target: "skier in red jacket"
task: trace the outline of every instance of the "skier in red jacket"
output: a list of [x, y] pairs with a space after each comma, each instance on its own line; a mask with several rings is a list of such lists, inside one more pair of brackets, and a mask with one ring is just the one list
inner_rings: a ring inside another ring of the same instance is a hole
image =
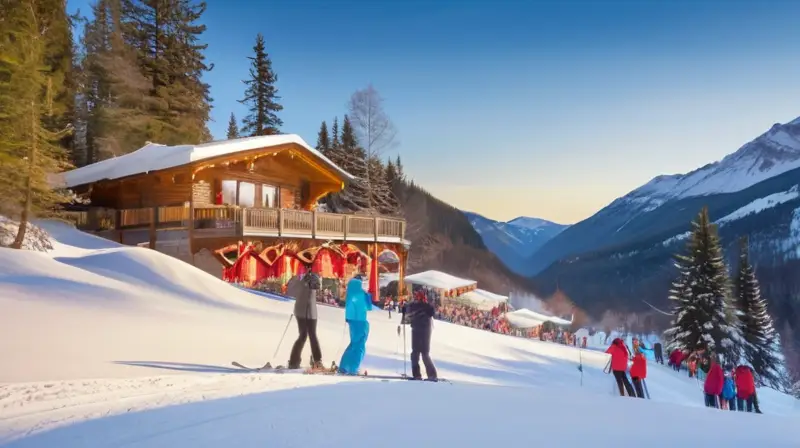
[[705, 404], [708, 407], [718, 408], [717, 397], [721, 395], [724, 384], [724, 373], [715, 356], [710, 355], [711, 365], [704, 384]]
[[734, 376], [737, 392], [737, 407], [739, 411], [745, 411], [745, 403], [747, 412], [753, 412], [756, 391], [754, 377], [752, 370], [748, 366], [740, 365], [735, 369]]
[[635, 395], [633, 388], [627, 376], [627, 370], [629, 353], [622, 339], [616, 338], [605, 352], [611, 355], [611, 368], [619, 389], [620, 395], [624, 396], [626, 391], [630, 397], [636, 396]]
[[669, 356], [669, 363], [672, 368], [676, 371], [680, 371], [680, 367], [683, 360], [683, 354], [680, 349], [674, 349]]
[[647, 362], [645, 356], [640, 350], [636, 350], [630, 372], [631, 377], [636, 394], [637, 397], [642, 398], [646, 398], [643, 389], [643, 382], [646, 377], [647, 367]]

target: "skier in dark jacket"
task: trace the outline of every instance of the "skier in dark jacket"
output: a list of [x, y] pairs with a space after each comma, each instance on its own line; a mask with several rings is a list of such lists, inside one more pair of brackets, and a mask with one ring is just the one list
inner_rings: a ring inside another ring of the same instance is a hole
[[307, 273], [302, 278], [298, 277], [292, 278], [287, 286], [287, 293], [295, 299], [294, 313], [298, 328], [299, 336], [292, 348], [288, 368], [293, 369], [300, 368], [302, 351], [305, 345], [306, 339], [310, 339], [312, 355], [312, 368], [317, 369], [322, 368], [321, 351], [316, 331], [317, 323], [317, 295], [321, 285], [321, 278], [315, 273]]
[[654, 353], [655, 361], [663, 365], [664, 364], [662, 343], [656, 342], [653, 347], [654, 349]]
[[434, 307], [427, 302], [424, 297], [419, 297], [412, 302], [406, 305], [403, 309], [402, 323], [411, 323], [412, 333], [412, 343], [411, 362], [413, 379], [417, 380], [421, 379], [421, 373], [419, 363], [421, 355], [425, 368], [428, 381], [437, 381], [438, 377], [435, 367], [429, 355], [432, 330], [432, 320], [435, 313]]

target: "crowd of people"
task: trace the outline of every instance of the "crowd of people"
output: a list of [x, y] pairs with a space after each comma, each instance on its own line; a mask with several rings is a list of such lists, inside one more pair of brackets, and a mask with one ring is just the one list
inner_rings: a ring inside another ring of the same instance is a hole
[[[700, 351], [690, 353], [675, 349], [670, 353], [668, 365], [677, 372], [687, 370], [690, 378], [703, 379], [703, 389], [705, 406], [725, 410], [761, 413], [758, 402], [755, 384], [755, 375], [752, 367], [745, 365], [730, 365], [722, 366], [717, 355]], [[613, 373], [621, 396], [645, 398], [647, 386], [643, 387], [647, 372], [647, 360], [643, 352], [647, 348], [634, 337], [633, 342], [633, 350], [630, 350], [620, 338], [616, 338], [605, 352], [611, 355], [607, 373]], [[627, 377], [629, 360], [633, 360], [630, 370], [631, 382]], [[660, 356], [656, 356], [657, 362]]]
[[502, 334], [512, 334], [512, 328], [507, 319], [506, 320], [498, 307], [494, 307], [490, 310], [481, 310], [473, 306], [463, 303], [453, 301], [444, 302], [436, 308], [435, 318], [444, 321], [473, 328], [486, 330]]
[[755, 384], [755, 373], [751, 366], [741, 365], [735, 366], [731, 364], [722, 366], [715, 355], [701, 351], [690, 353], [675, 349], [670, 353], [668, 365], [677, 371], [687, 371], [689, 377], [695, 377], [699, 380], [703, 379], [703, 386], [706, 406], [727, 410], [734, 410], [761, 413], [758, 402]]

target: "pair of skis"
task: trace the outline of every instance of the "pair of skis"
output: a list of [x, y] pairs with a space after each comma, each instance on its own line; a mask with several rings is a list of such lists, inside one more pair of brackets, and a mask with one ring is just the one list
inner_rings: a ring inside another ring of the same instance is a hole
[[[234, 361], [232, 365], [245, 371], [255, 373], [284, 373], [307, 374], [332, 375], [363, 378], [368, 379], [377, 379], [386, 381], [393, 380], [404, 380], [413, 381], [415, 379], [406, 375], [383, 375], [379, 374], [375, 375], [366, 373], [357, 375], [348, 375], [339, 373], [334, 361], [330, 369], [319, 369], [309, 368], [289, 369], [283, 366], [272, 367], [269, 363], [262, 367], [256, 368], [246, 366], [238, 362]], [[434, 380], [415, 380], [423, 382], [444, 382], [451, 383], [447, 380], [440, 378]]]
[[339, 370], [334, 361], [331, 368], [302, 368], [292, 369], [282, 366], [273, 367], [268, 361], [264, 366], [255, 368], [246, 366], [233, 360], [232, 365], [243, 370], [254, 373], [259, 372], [288, 373], [324, 374], [334, 374]]

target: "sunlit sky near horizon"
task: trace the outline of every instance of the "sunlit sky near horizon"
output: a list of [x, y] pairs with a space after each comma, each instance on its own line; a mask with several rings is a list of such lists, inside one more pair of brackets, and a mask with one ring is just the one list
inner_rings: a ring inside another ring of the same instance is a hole
[[[789, 121], [800, 115], [800, 27], [800, 1], [628, 0], [624, 1], [532, 0], [374, 1], [303, 0], [207, 0], [206, 58], [216, 66], [207, 76], [214, 101], [210, 128], [215, 138], [224, 138], [230, 112], [241, 118], [246, 114], [240, 100], [256, 33], [263, 33], [279, 79], [285, 133], [297, 133], [313, 146], [321, 121], [344, 115], [350, 93], [372, 82], [385, 99], [385, 107], [398, 129], [398, 146], [386, 157], [401, 154], [408, 175], [433, 194], [459, 208], [504, 221], [524, 214], [569, 224], [587, 218], [607, 204], [658, 175], [690, 171], [729, 154], [776, 123]], [[69, 10], [88, 13], [90, 0], [68, 0]]]

